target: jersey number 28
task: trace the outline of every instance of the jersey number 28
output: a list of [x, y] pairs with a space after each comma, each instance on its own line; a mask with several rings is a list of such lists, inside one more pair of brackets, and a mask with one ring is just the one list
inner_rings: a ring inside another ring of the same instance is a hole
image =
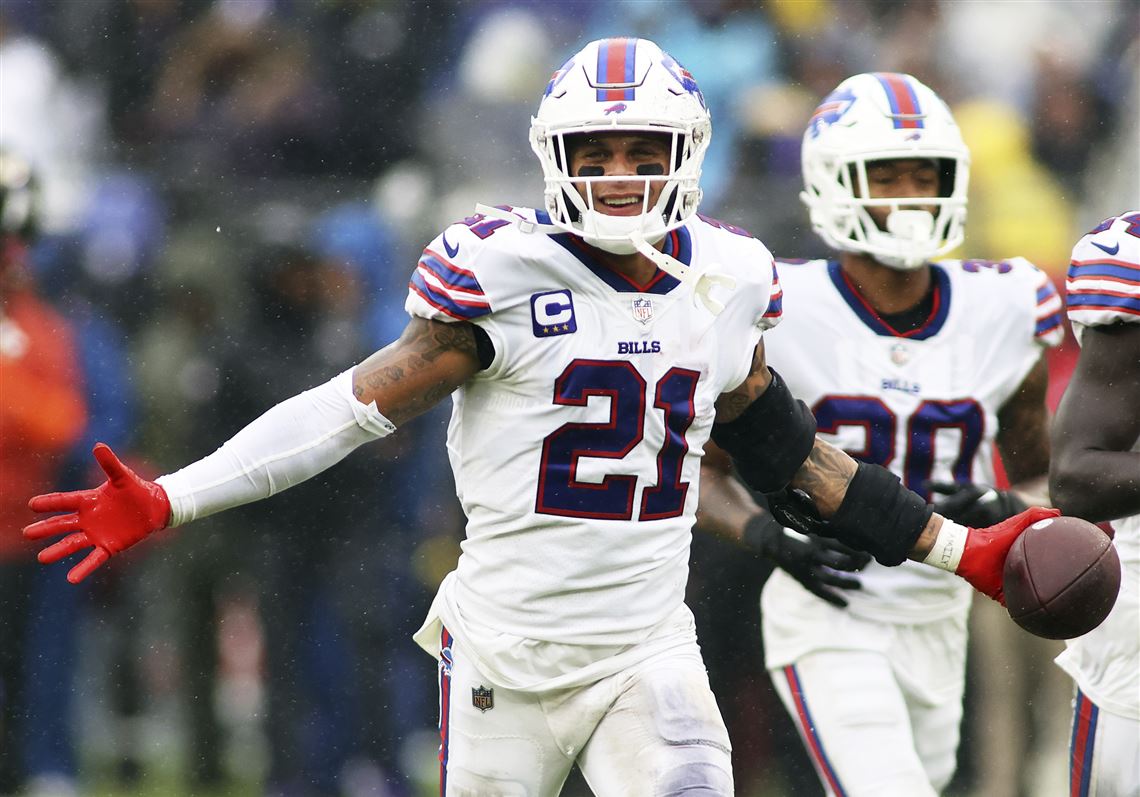
[[[906, 448], [902, 468], [904, 485], [926, 498], [930, 495], [928, 485], [932, 477], [936, 459], [935, 444], [939, 429], [958, 430], [958, 449], [950, 467], [953, 480], [960, 483], [971, 482], [973, 461], [983, 438], [985, 420], [981, 406], [973, 398], [947, 401], [924, 400], [906, 419]], [[895, 450], [899, 417], [878, 398], [870, 396], [824, 396], [813, 408], [819, 432], [834, 434], [843, 426], [857, 426], [865, 428], [866, 442], [863, 450], [847, 450], [851, 456], [864, 462], [889, 467], [899, 454]]]

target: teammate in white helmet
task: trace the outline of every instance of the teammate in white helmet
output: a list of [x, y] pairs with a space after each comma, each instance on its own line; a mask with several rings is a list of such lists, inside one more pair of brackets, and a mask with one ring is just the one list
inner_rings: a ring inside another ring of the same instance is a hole
[[[843, 81], [817, 108], [802, 139], [803, 193], [813, 228], [836, 253], [834, 260], [777, 261], [787, 310], [779, 328], [764, 335], [768, 362], [813, 410], [821, 437], [863, 462], [884, 466], [923, 498], [938, 498], [930, 486], [949, 494], [934, 505], [941, 514], [969, 525], [990, 525], [1025, 509], [1021, 494], [1043, 502], [1049, 458], [1044, 350], [1062, 340], [1061, 300], [1046, 275], [1025, 260], [936, 260], [962, 241], [970, 153], [947, 107], [929, 88], [908, 74], [858, 74]], [[829, 795], [920, 797], [941, 792], [954, 773], [962, 712], [970, 589], [951, 574], [910, 562], [892, 569], [873, 562], [858, 576], [862, 588], [841, 593], [846, 608], [812, 595], [784, 572], [775, 571], [761, 593], [766, 666]], [[702, 515], [714, 514], [738, 489], [722, 474], [704, 480]], [[1017, 493], [991, 490], [995, 442]], [[751, 510], [746, 522], [752, 528], [779, 525], [745, 496], [738, 496]]]
[[1082, 349], [1077, 366], [1059, 406], [1052, 433], [1054, 456], [1050, 469], [1050, 493], [1057, 506], [1067, 513], [1094, 521], [1111, 521], [1122, 570], [1121, 586], [1115, 606], [1103, 625], [1069, 643], [1056, 662], [1074, 679], [1076, 690], [1070, 757], [1070, 794], [1074, 797], [1133, 797], [1140, 794], [1140, 408], [1140, 209], [1105, 220], [1078, 241], [1073, 250], [1066, 285], [1067, 313]]
[[68, 535], [40, 554], [45, 562], [93, 547], [68, 577], [81, 580], [112, 555], [160, 529], [273, 494], [332, 465], [360, 444], [394, 433], [397, 426], [451, 395], [448, 449], [468, 526], [458, 566], [444, 581], [416, 640], [439, 660], [441, 794], [556, 795], [575, 762], [598, 795], [733, 795], [729, 740], [709, 686], [684, 593], [701, 455], [713, 436], [753, 487], [769, 493], [793, 486], [809, 495], [835, 536], [896, 565], [911, 556], [955, 572], [992, 597], [1000, 597], [1001, 567], [1016, 535], [1051, 510], [1033, 510], [991, 529], [969, 529], [938, 516], [884, 470], [861, 464], [815, 437], [815, 419], [766, 365], [761, 336], [780, 316], [780, 294], [771, 255], [761, 243], [735, 227], [697, 216], [700, 165], [711, 131], [708, 112], [693, 76], [648, 40], [608, 39], [590, 43], [553, 74], [532, 124], [531, 139], [546, 174], [546, 209], [494, 207], [450, 227], [427, 246], [412, 276], [406, 307], [412, 319], [399, 340], [324, 384], [281, 402], [207, 457], [153, 483], [132, 474], [103, 446], [94, 453], [110, 479], [96, 490], [35, 497], [34, 510], [64, 513], [27, 527], [28, 538]]

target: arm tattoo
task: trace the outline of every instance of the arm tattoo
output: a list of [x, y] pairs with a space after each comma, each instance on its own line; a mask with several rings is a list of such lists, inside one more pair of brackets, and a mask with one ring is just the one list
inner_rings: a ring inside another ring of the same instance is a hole
[[361, 402], [376, 400], [381, 411], [397, 425], [426, 410], [451, 393], [479, 370], [475, 336], [470, 324], [465, 322], [447, 323], [414, 318], [406, 328], [400, 339], [371, 356], [357, 367], [354, 380], [354, 393]]
[[766, 390], [771, 381], [771, 376], [767, 367], [763, 341], [756, 346], [749, 376], [736, 388], [719, 396], [715, 405], [717, 422], [730, 422], [740, 416], [750, 404]]
[[827, 518], [834, 514], [841, 504], [847, 489], [856, 471], [856, 462], [843, 451], [817, 438], [811, 452], [791, 482], [791, 486], [803, 490], [813, 499], [822, 517]]

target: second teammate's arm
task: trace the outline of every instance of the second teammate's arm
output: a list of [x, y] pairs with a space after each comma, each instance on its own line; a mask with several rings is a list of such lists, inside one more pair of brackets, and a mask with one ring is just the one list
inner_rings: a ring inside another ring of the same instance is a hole
[[1082, 341], [1082, 352], [1072, 379], [1058, 409], [1053, 438], [1054, 455], [1049, 490], [1055, 503], [1067, 513], [1095, 521], [1100, 521], [1140, 514], [1140, 453], [1132, 450], [1140, 434], [1140, 388], [1140, 324], [1131, 323], [1086, 328]]
[[1016, 391], [998, 411], [998, 429], [996, 441], [1012, 490], [1027, 503], [1041, 505], [1048, 503], [1047, 482], [1050, 455], [1049, 416], [1046, 401], [1048, 382], [1048, 367], [1046, 358], [1043, 354]]

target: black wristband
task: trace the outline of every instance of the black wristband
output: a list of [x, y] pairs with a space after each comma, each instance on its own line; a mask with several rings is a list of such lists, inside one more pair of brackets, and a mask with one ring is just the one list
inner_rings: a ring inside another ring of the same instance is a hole
[[787, 485], [811, 452], [815, 439], [816, 423], [813, 415], [803, 402], [795, 399], [778, 373], [771, 369], [772, 381], [766, 390], [749, 405], [740, 416], [731, 422], [714, 424], [711, 436], [715, 443], [729, 453], [740, 476], [749, 487], [761, 493], [777, 492]]
[[926, 525], [934, 510], [920, 496], [904, 487], [893, 473], [881, 466], [858, 462], [856, 474], [849, 485], [843, 501], [828, 523], [829, 529], [826, 533], [853, 547], [871, 553], [879, 563], [889, 566], [895, 566], [904, 562]]

